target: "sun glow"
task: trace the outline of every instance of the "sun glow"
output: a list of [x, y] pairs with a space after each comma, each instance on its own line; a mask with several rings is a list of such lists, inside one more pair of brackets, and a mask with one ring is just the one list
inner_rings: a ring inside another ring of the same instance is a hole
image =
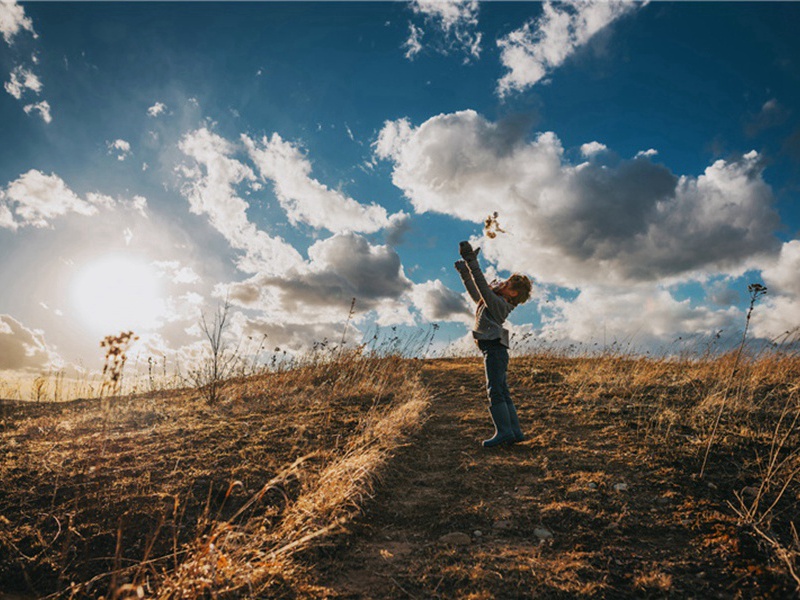
[[79, 271], [72, 284], [72, 302], [83, 321], [96, 334], [107, 335], [129, 330], [139, 333], [157, 327], [165, 311], [157, 273], [149, 264], [139, 259], [117, 256], [109, 256], [87, 264]]

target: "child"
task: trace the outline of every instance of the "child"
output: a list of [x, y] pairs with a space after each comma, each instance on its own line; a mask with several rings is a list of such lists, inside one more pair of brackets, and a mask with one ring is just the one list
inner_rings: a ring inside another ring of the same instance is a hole
[[526, 275], [515, 274], [504, 281], [490, 285], [486, 281], [477, 259], [480, 247], [473, 250], [468, 241], [460, 242], [459, 251], [463, 259], [455, 263], [467, 291], [477, 305], [473, 335], [484, 357], [484, 361], [491, 416], [496, 430], [493, 437], [483, 442], [484, 448], [523, 441], [525, 437], [521, 430], [516, 410], [509, 393], [507, 378], [509, 336], [502, 324], [513, 309], [529, 299], [532, 287], [530, 279]]

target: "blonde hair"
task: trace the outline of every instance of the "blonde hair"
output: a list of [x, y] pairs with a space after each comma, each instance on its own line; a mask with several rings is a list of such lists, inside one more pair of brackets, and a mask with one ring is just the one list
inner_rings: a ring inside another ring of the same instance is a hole
[[511, 289], [517, 292], [517, 296], [511, 299], [511, 303], [516, 306], [524, 303], [529, 300], [532, 289], [532, 283], [529, 277], [523, 274], [518, 273], [514, 273], [507, 280], [511, 286]]

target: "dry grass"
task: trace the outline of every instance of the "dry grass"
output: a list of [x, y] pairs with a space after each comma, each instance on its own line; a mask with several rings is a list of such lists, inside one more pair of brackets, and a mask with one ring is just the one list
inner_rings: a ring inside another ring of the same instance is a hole
[[800, 495], [800, 355], [778, 349], [741, 354], [737, 352], [701, 359], [640, 357], [624, 354], [610, 354], [564, 361], [548, 356], [529, 356], [521, 360], [520, 375], [523, 385], [532, 386], [541, 382], [542, 377], [559, 379], [563, 389], [574, 395], [574, 402], [627, 419], [640, 433], [641, 442], [655, 453], [676, 455], [698, 479], [708, 481], [711, 486], [731, 486], [735, 491], [729, 505], [741, 524], [757, 536], [784, 565], [800, 590], [800, 545], [796, 531]]
[[364, 357], [357, 351], [338, 353], [334, 359], [309, 361], [292, 371], [228, 381], [212, 407], [193, 389], [70, 403], [4, 404], [0, 437], [4, 454], [0, 472], [5, 488], [0, 500], [0, 588], [37, 596], [70, 597], [125, 597], [139, 595], [187, 598], [226, 590], [242, 594], [257, 588], [292, 589], [293, 556], [342, 531], [388, 457], [410, 429], [418, 426], [425, 401], [414, 363], [394, 356]]
[[[398, 471], [388, 463], [423, 423], [431, 393], [460, 399], [482, 394], [478, 361], [416, 361], [396, 351], [375, 355], [321, 346], [317, 352], [267, 374], [232, 379], [222, 384], [213, 405], [191, 388], [98, 400], [4, 404], [1, 418], [0, 589], [51, 597], [326, 597], [332, 589], [321, 584], [315, 567], [360, 535], [359, 514], [383, 506], [370, 500], [382, 476]], [[414, 472], [420, 487], [411, 504], [403, 504], [404, 490], [382, 490], [398, 500], [398, 514], [427, 515], [419, 527], [435, 541], [415, 551], [407, 540], [376, 552], [383, 564], [408, 565], [408, 577], [389, 580], [396, 597], [416, 593], [455, 597], [470, 588], [474, 597], [492, 597], [491, 589], [521, 590], [535, 583], [545, 596], [603, 594], [627, 585], [631, 596], [681, 594], [692, 587], [688, 555], [701, 551], [723, 565], [737, 557], [732, 572], [788, 590], [784, 580], [799, 585], [800, 547], [797, 531], [800, 503], [800, 356], [780, 350], [691, 358], [644, 357], [621, 353], [566, 357], [549, 351], [514, 358], [510, 374], [522, 411], [536, 397], [536, 417], [554, 428], [534, 432], [531, 456], [463, 452], [464, 439], [453, 433], [455, 415], [463, 411], [470, 428], [487, 424], [485, 409], [469, 413], [456, 399], [453, 414], [439, 415], [438, 436], [414, 451], [423, 465], [438, 455], [441, 473]], [[436, 546], [445, 510], [452, 526], [492, 531], [496, 522], [515, 517], [514, 527], [529, 536], [498, 552], [499, 536], [467, 552]], [[646, 557], [624, 555], [623, 540], [647, 535], [654, 526], [695, 544], [654, 547]], [[661, 501], [615, 492], [610, 486], [648, 464], [647, 484]], [[499, 478], [507, 469], [511, 493], [493, 503], [483, 468]], [[425, 389], [419, 369], [437, 370], [450, 387]], [[543, 524], [556, 524], [556, 540], [540, 543], [531, 532]], [[573, 529], [580, 545], [564, 540]]]

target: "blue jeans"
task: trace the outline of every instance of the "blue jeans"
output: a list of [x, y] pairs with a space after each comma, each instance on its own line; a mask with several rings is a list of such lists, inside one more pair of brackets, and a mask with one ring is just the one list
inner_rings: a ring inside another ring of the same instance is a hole
[[508, 350], [499, 340], [478, 340], [478, 346], [483, 354], [485, 367], [487, 392], [491, 405], [504, 404], [513, 404], [507, 384], [507, 371], [509, 360]]

